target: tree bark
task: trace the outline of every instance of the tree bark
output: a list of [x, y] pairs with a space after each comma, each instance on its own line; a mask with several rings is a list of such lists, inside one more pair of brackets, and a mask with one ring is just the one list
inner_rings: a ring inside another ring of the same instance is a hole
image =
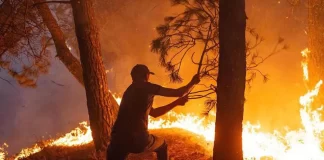
[[[324, 80], [324, 69], [323, 71], [324, 64], [323, 62], [324, 60], [324, 9], [323, 0], [309, 0], [308, 3], [308, 37], [308, 43], [309, 49], [311, 52], [309, 55], [309, 83], [310, 87], [313, 87], [320, 79]], [[318, 99], [315, 100], [320, 102], [321, 105], [324, 101], [324, 95], [323, 93], [319, 93]]]
[[75, 25], [75, 30], [78, 41], [80, 54], [81, 63], [83, 70], [83, 78], [85, 86], [89, 116], [92, 133], [94, 140], [95, 147], [98, 152], [105, 152], [106, 148], [108, 144], [110, 132], [114, 122], [112, 118], [114, 114], [112, 111], [113, 103], [109, 97], [110, 93], [109, 93], [107, 81], [104, 67], [102, 59], [101, 50], [99, 39], [98, 29], [96, 25], [94, 12], [93, 9], [93, 0], [71, 0]]
[[[73, 0], [74, 7], [77, 7], [73, 13], [81, 14], [76, 17], [76, 32], [78, 35], [80, 54], [82, 50], [83, 64], [83, 68], [77, 58], [74, 57], [66, 44], [66, 40], [62, 31], [56, 20], [49, 9], [47, 4], [37, 5], [38, 10], [45, 24], [48, 28], [52, 36], [57, 52], [57, 56], [63, 63], [81, 85], [86, 86], [86, 90], [90, 125], [95, 145], [97, 150], [101, 151], [105, 149], [110, 138], [110, 133], [113, 123], [116, 118], [119, 107], [112, 95], [108, 90], [107, 82], [105, 72], [101, 58], [100, 49], [100, 45], [97, 39], [98, 35], [97, 30], [93, 31], [97, 27], [92, 27], [90, 28], [84, 24], [83, 19], [84, 14], [78, 13], [83, 11], [79, 3]], [[86, 33], [94, 33], [94, 35], [87, 35], [82, 31], [84, 28]], [[45, 1], [43, 0], [34, 0], [35, 3]], [[86, 73], [82, 73], [84, 68]], [[87, 22], [91, 22], [94, 20], [86, 21]]]
[[244, 97], [246, 77], [246, 57], [245, 34], [246, 23], [245, 4], [245, 0], [219, 0], [219, 7], [220, 11], [219, 16], [219, 40], [220, 46], [219, 71], [217, 81], [217, 107], [215, 133], [215, 137], [213, 155], [214, 160], [243, 160], [242, 141], [242, 125], [245, 99]]

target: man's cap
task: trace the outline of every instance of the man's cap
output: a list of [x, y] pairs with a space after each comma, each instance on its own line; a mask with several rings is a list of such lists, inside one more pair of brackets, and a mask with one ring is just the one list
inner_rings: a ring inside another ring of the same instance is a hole
[[154, 75], [154, 73], [150, 71], [146, 65], [140, 64], [138, 64], [134, 66], [131, 71], [131, 76], [134, 77], [141, 75], [144, 76], [147, 74], [151, 74]]

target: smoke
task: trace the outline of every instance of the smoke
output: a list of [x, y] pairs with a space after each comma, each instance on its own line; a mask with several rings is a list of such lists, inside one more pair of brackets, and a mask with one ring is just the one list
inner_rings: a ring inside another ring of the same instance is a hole
[[[247, 101], [245, 107], [245, 121], [260, 122], [265, 130], [271, 130], [286, 126], [299, 127], [299, 109], [298, 98], [304, 91], [299, 53], [306, 45], [305, 24], [301, 21], [306, 18], [306, 12], [301, 7], [298, 13], [297, 18], [292, 16], [290, 6], [284, 2], [272, 1], [246, 0], [248, 25], [256, 29], [266, 40], [259, 48], [260, 53], [270, 53], [280, 36], [284, 38], [291, 49], [282, 52], [268, 60], [259, 69], [270, 75], [270, 81], [264, 84], [261, 77], [256, 79], [251, 89], [247, 90], [246, 95]], [[36, 89], [21, 88], [16, 84], [17, 91], [5, 82], [0, 81], [0, 144], [6, 141], [9, 145], [9, 154], [17, 153], [21, 148], [31, 145], [44, 136], [47, 137], [65, 133], [75, 127], [80, 121], [88, 120], [84, 87], [79, 84], [58, 59], [53, 58], [50, 73], [40, 78]], [[98, 1], [97, 8], [100, 30], [101, 43], [105, 65], [108, 71], [108, 85], [112, 91], [121, 94], [131, 82], [130, 71], [135, 64], [146, 64], [157, 74], [151, 78], [153, 83], [157, 83], [169, 87], [177, 87], [188, 82], [197, 69], [189, 65], [181, 73], [184, 79], [183, 84], [171, 84], [166, 73], [159, 65], [158, 56], [150, 52], [149, 46], [151, 41], [156, 35], [154, 28], [163, 22], [163, 18], [168, 15], [174, 15], [181, 9], [172, 7], [169, 2], [164, 0], [153, 1], [149, 0], [144, 0], [140, 2], [130, 0], [122, 1], [114, 0], [112, 1]], [[203, 100], [194, 100], [184, 107], [176, 108], [176, 112], [201, 112], [203, 108]], [[168, 103], [171, 99], [157, 97], [154, 105], [158, 106]]]

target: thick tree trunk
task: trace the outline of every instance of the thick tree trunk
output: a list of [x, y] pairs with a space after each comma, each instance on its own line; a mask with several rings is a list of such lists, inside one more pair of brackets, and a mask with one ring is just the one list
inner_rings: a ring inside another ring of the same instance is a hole
[[108, 86], [104, 67], [102, 59], [101, 50], [99, 39], [98, 29], [96, 25], [94, 12], [93, 9], [93, 0], [72, 0], [71, 2], [72, 6], [77, 38], [79, 46], [81, 63], [83, 70], [83, 77], [85, 85], [88, 109], [91, 129], [97, 151], [104, 152], [107, 146], [109, 139], [110, 132], [114, 122], [112, 118], [114, 114], [112, 111], [113, 103], [109, 96]]
[[[323, 0], [309, 0], [308, 3], [308, 12], [308, 45], [311, 52], [309, 55], [309, 83], [310, 87], [313, 87], [320, 79], [324, 80], [324, 69], [323, 71], [324, 63], [324, 30], [324, 9]], [[321, 105], [324, 101], [324, 94], [320, 93], [318, 97], [317, 101], [319, 100]]]
[[219, 38], [220, 46], [219, 71], [217, 81], [217, 109], [214, 146], [213, 155], [213, 160], [243, 160], [242, 141], [242, 126], [244, 107], [244, 96], [246, 72], [246, 59], [245, 36], [246, 21], [245, 6], [245, 0], [220, 0], [219, 5], [220, 12], [219, 15]]
[[[88, 107], [91, 128], [93, 132], [93, 138], [95, 143], [98, 150], [102, 149], [102, 147], [106, 147], [110, 137], [110, 132], [113, 122], [116, 118], [118, 109], [118, 105], [111, 93], [108, 92], [106, 77], [104, 70], [102, 67], [103, 66], [100, 53], [99, 52], [100, 47], [99, 44], [95, 44], [96, 49], [95, 47], [94, 51], [82, 51], [83, 55], [85, 54], [91, 53], [92, 59], [84, 60], [86, 67], [88, 73], [85, 73], [86, 79], [88, 80], [86, 84], [92, 89], [87, 89], [85, 90], [95, 91], [98, 86], [103, 88], [103, 91], [100, 89], [92, 95], [88, 95], [88, 91], [87, 94], [88, 104], [91, 103]], [[83, 70], [81, 65], [77, 58], [74, 57], [71, 52], [66, 45], [64, 35], [59, 25], [46, 4], [37, 5], [38, 10], [45, 24], [48, 28], [51, 34], [56, 47], [57, 55], [67, 68], [73, 75], [81, 85], [85, 86], [83, 76]], [[84, 27], [80, 25], [81, 23], [79, 20], [76, 28], [78, 33], [85, 29]], [[79, 42], [81, 47], [80, 50], [85, 48], [84, 43], [88, 43], [88, 39]], [[39, 2], [43, 2], [45, 0], [34, 0], [35, 3]], [[89, 98], [95, 98], [94, 102], [88, 99]], [[89, 77], [86, 76], [90, 76], [93, 81], [89, 81]], [[91, 69], [95, 69], [95, 72], [89, 69], [91, 65]], [[81, 38], [84, 35], [82, 34], [78, 36]], [[97, 75], [96, 71], [101, 73]], [[98, 70], [94, 67], [101, 68]], [[93, 65], [93, 61], [95, 61], [94, 66]], [[84, 38], [90, 38], [89, 36]], [[93, 77], [92, 74], [96, 74]], [[96, 82], [96, 85], [92, 84]]]

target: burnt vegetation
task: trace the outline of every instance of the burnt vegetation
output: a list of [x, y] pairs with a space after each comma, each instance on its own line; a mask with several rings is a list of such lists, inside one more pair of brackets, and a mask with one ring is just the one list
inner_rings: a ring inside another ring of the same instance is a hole
[[[218, 21], [219, 17], [219, 5], [218, 1], [212, 0], [171, 0], [172, 5], [185, 8], [179, 15], [165, 17], [163, 24], [155, 28], [159, 36], [151, 42], [151, 51], [158, 54], [160, 63], [166, 70], [169, 73], [170, 81], [177, 83], [182, 82], [182, 78], [180, 72], [183, 67], [183, 63], [187, 57], [191, 60], [192, 64], [197, 65], [197, 72], [204, 80], [203, 89], [198, 90], [190, 93], [190, 99], [206, 98], [205, 104], [206, 108], [203, 114], [208, 114], [216, 105], [217, 84], [219, 52], [219, 34], [218, 30], [219, 25]], [[261, 55], [258, 50], [258, 46], [264, 41], [264, 38], [256, 32], [254, 28], [247, 27], [246, 31], [247, 35], [246, 51], [247, 71], [246, 83], [250, 88], [252, 82], [258, 75], [262, 76], [264, 82], [268, 81], [268, 75], [259, 70], [258, 66], [265, 62], [269, 58], [283, 50], [288, 48], [284, 41], [280, 36], [272, 51]]]

